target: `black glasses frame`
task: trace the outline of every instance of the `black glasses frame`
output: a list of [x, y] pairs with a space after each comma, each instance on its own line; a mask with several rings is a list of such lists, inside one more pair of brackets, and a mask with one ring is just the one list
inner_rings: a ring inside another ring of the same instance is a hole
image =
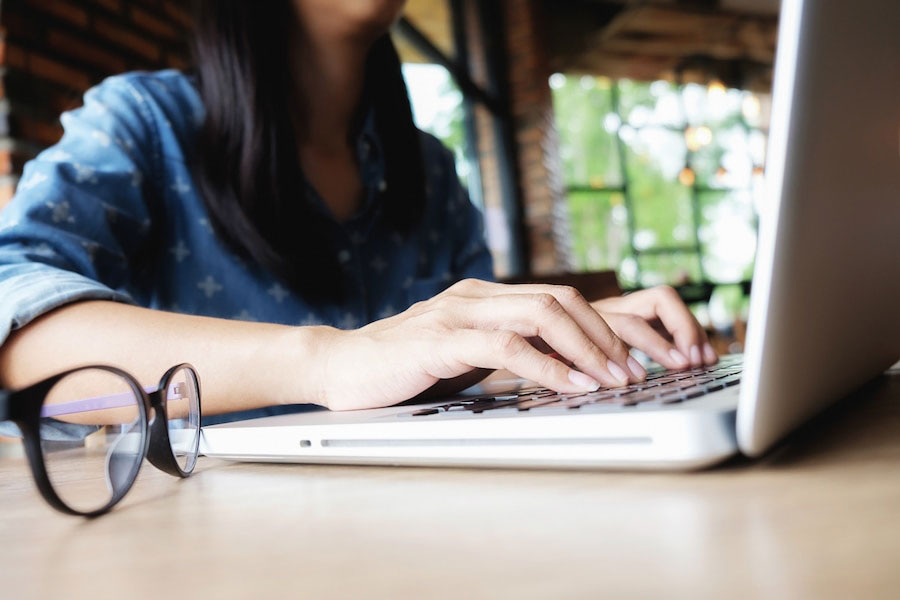
[[[193, 470], [199, 450], [199, 431], [196, 437], [193, 460], [189, 462], [187, 470], [182, 469], [172, 449], [168, 429], [167, 395], [170, 388], [170, 380], [179, 370], [188, 370], [196, 384], [198, 410], [201, 406], [200, 381], [195, 369], [189, 364], [184, 363], [171, 367], [163, 376], [156, 391], [147, 393], [132, 376], [119, 368], [103, 365], [82, 366], [57, 374], [23, 389], [15, 391], [0, 390], [0, 421], [8, 420], [17, 424], [21, 431], [27, 459], [39, 491], [46, 501], [57, 510], [67, 514], [91, 517], [100, 515], [108, 511], [123, 498], [132, 486], [146, 457], [156, 468], [174, 476], [184, 478], [189, 476]], [[122, 486], [104, 506], [92, 511], [79, 511], [68, 506], [59, 496], [53, 487], [47, 471], [42, 450], [40, 432], [41, 410], [47, 395], [56, 383], [68, 376], [86, 370], [102, 370], [118, 376], [126, 381], [137, 398], [142, 399], [139, 404], [142, 453], [129, 474], [126, 485]], [[149, 416], [152, 408], [153, 412], [152, 421]]]

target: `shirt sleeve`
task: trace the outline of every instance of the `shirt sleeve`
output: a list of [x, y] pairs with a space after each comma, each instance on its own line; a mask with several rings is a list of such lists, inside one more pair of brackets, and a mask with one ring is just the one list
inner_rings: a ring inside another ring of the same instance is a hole
[[15, 330], [54, 308], [81, 299], [101, 299], [132, 303], [126, 288], [134, 260], [148, 236], [151, 219], [144, 193], [145, 183], [154, 177], [154, 163], [160, 159], [159, 138], [154, 132], [146, 96], [127, 78], [117, 75], [86, 92], [83, 107], [61, 115], [64, 134], [61, 140], [26, 165], [14, 198], [0, 214], [0, 345]]

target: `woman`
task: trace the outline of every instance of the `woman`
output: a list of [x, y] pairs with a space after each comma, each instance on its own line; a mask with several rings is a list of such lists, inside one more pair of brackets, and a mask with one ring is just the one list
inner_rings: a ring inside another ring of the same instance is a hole
[[[450, 153], [414, 128], [399, 63], [386, 31], [402, 10], [403, 0], [298, 0], [260, 3], [208, 0], [197, 2], [197, 77], [170, 71], [113, 76], [86, 94], [84, 107], [63, 115], [64, 137], [27, 166], [15, 198], [0, 215], [0, 342], [0, 385], [18, 387], [76, 363], [113, 363], [150, 382], [170, 365], [188, 360], [203, 377], [205, 412], [218, 413], [310, 402], [338, 410], [385, 406], [422, 394], [458, 389], [483, 377], [487, 369], [505, 368], [561, 392], [576, 392], [641, 380], [646, 373], [627, 351], [636, 346], [667, 367], [680, 368], [717, 360], [701, 328], [669, 287], [589, 304], [571, 288], [535, 285], [509, 286], [490, 283], [491, 269], [478, 215], [457, 183]], [[538, 338], [557, 354], [537, 351]], [[662, 336], [650, 324], [660, 322], [670, 335]]]

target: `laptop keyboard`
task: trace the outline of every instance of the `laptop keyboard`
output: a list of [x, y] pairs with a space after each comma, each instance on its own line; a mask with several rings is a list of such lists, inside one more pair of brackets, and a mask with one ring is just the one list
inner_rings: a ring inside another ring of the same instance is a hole
[[594, 392], [575, 394], [561, 394], [545, 388], [528, 388], [507, 394], [461, 399], [438, 406], [421, 409], [406, 414], [410, 416], [423, 416], [465, 412], [480, 414], [491, 411], [516, 412], [539, 412], [549, 409], [579, 409], [592, 406], [613, 407], [632, 407], [644, 404], [668, 405], [689, 401], [740, 383], [742, 367], [741, 356], [723, 358], [715, 366], [686, 369], [682, 371], [655, 371], [648, 373], [646, 381], [617, 388], [602, 388]]

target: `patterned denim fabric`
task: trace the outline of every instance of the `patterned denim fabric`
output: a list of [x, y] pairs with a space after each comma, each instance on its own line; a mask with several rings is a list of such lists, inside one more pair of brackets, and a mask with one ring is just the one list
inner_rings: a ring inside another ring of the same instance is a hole
[[[431, 296], [464, 277], [492, 279], [491, 259], [484, 240], [481, 216], [456, 178], [452, 155], [432, 136], [421, 134], [427, 177], [426, 211], [422, 223], [409, 235], [390, 234], [381, 219], [380, 198], [384, 188], [384, 165], [371, 111], [356, 142], [356, 151], [366, 195], [363, 209], [346, 223], [331, 222], [333, 247], [321, 251], [337, 253], [348, 293], [344, 303], [314, 308], [286, 288], [272, 274], [232, 253], [215, 235], [188, 166], [187, 157], [205, 113], [192, 79], [175, 70], [150, 73], [135, 72], [112, 77], [85, 93], [84, 106], [63, 114], [64, 137], [26, 165], [14, 199], [0, 214], [0, 343], [14, 330], [53, 308], [81, 299], [106, 299], [182, 313], [292, 325], [327, 324], [349, 330], [402, 311], [413, 303]], [[323, 200], [309, 187], [310, 199], [325, 211]], [[283, 412], [268, 408], [254, 415]]]

